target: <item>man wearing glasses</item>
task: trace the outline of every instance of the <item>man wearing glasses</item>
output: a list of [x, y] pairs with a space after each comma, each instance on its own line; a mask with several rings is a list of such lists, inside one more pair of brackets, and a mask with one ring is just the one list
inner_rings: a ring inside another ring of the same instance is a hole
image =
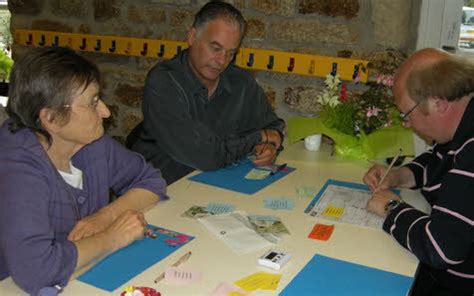
[[[373, 166], [364, 177], [364, 181], [374, 193], [367, 205], [367, 209], [385, 218], [383, 229], [420, 260], [416, 279], [411, 291], [411, 295], [474, 295], [474, 251], [472, 245], [474, 237], [474, 103], [471, 99], [474, 94], [474, 62], [437, 49], [424, 49], [415, 53], [401, 66], [396, 75], [393, 91], [396, 105], [402, 113], [402, 119], [405, 126], [411, 128], [423, 138], [434, 142], [433, 148], [417, 157], [410, 163], [397, 169], [391, 170], [381, 184], [377, 184], [387, 169], [380, 165]], [[397, 187], [419, 189], [432, 208], [431, 214], [424, 213], [403, 202], [402, 198], [389, 190]]]

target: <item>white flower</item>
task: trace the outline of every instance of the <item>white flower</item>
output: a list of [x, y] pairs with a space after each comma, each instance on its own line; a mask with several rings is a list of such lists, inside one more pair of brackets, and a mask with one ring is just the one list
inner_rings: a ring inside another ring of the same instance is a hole
[[321, 94], [316, 97], [316, 100], [319, 104], [324, 105], [329, 105], [330, 107], [334, 107], [340, 104], [339, 95], [339, 91], [338, 87], [341, 82], [339, 78], [339, 75], [333, 76], [330, 74], [328, 74], [325, 81], [326, 87]]

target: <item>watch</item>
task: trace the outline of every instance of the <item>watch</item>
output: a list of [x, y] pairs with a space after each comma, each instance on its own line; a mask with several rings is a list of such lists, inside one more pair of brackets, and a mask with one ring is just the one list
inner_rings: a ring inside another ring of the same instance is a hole
[[385, 213], [387, 213], [391, 211], [397, 207], [402, 203], [404, 203], [405, 202], [401, 199], [391, 199], [385, 204], [384, 211], [385, 209]]

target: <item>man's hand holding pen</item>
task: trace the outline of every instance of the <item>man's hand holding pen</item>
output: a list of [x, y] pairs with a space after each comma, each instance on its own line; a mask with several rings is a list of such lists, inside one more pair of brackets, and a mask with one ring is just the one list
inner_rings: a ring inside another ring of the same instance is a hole
[[278, 153], [278, 150], [282, 144], [282, 140], [278, 131], [271, 129], [265, 129], [261, 131], [262, 135], [262, 139], [261, 143], [255, 146], [255, 158], [253, 161], [255, 165], [260, 166], [264, 166], [273, 164]]
[[366, 206], [367, 210], [383, 217], [387, 215], [387, 205], [391, 202], [402, 199], [389, 189], [399, 186], [399, 182], [398, 169], [393, 169], [394, 165], [402, 152], [401, 148], [399, 153], [392, 159], [392, 161], [388, 167], [377, 164], [371, 167], [368, 172], [364, 175], [363, 180], [369, 187], [369, 188], [373, 193], [372, 198], [368, 202]]

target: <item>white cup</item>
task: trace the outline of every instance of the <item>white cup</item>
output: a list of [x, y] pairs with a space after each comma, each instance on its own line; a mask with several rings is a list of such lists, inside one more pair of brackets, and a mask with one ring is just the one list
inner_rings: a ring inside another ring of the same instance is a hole
[[322, 135], [320, 134], [317, 134], [308, 136], [304, 139], [305, 143], [305, 147], [306, 149], [311, 151], [315, 151], [319, 150], [321, 143]]

